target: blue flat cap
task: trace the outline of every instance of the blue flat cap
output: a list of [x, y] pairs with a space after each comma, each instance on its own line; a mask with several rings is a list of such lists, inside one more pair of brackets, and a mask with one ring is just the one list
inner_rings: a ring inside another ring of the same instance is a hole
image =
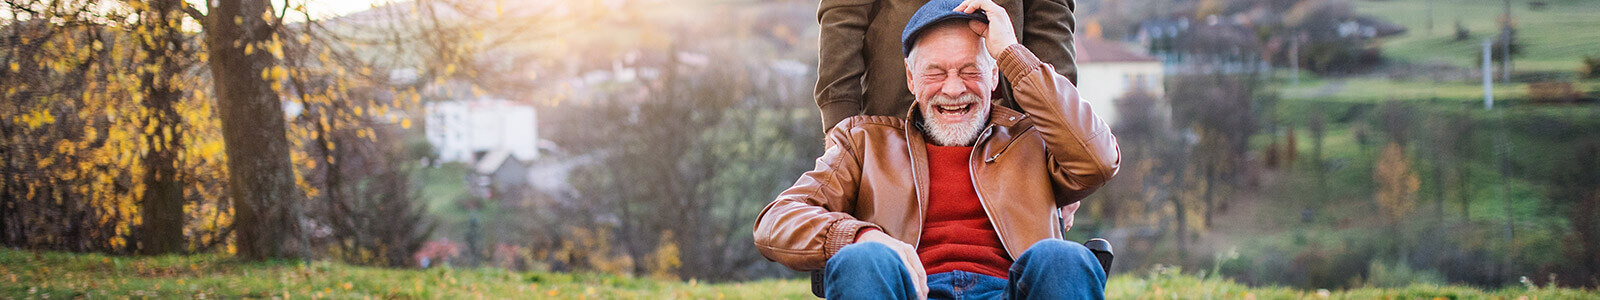
[[960, 19], [977, 20], [988, 24], [987, 16], [980, 10], [970, 14], [954, 11], [954, 9], [964, 1], [958, 0], [932, 0], [919, 8], [909, 20], [902, 34], [903, 55], [908, 56], [915, 43], [915, 39], [927, 28], [942, 21]]

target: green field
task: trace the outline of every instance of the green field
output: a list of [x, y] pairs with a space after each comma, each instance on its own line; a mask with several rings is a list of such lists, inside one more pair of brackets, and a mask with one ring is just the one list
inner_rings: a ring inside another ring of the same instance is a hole
[[[1377, 41], [1388, 66], [1420, 65], [1425, 66], [1447, 65], [1462, 69], [1455, 72], [1476, 72], [1481, 67], [1480, 54], [1483, 39], [1495, 37], [1499, 31], [1498, 19], [1504, 8], [1503, 2], [1492, 0], [1433, 0], [1433, 29], [1428, 29], [1427, 0], [1396, 0], [1392, 1], [1353, 1], [1359, 14], [1370, 15], [1405, 26], [1408, 32]], [[1568, 0], [1543, 0], [1548, 4], [1545, 9], [1531, 10], [1527, 1], [1514, 1], [1511, 6], [1523, 51], [1513, 59], [1515, 74], [1534, 74], [1534, 81], [1550, 80], [1571, 82], [1579, 93], [1600, 92], [1600, 80], [1581, 80], [1578, 75], [1584, 56], [1600, 56], [1600, 17], [1600, 1]], [[1284, 97], [1290, 99], [1311, 99], [1346, 102], [1421, 101], [1482, 101], [1483, 90], [1478, 78], [1469, 74], [1455, 74], [1450, 80], [1436, 81], [1423, 74], [1392, 78], [1381, 71], [1365, 77], [1325, 78], [1303, 73], [1299, 84], [1289, 84], [1287, 73], [1277, 75]], [[1494, 96], [1496, 100], [1525, 100], [1529, 98], [1529, 86], [1524, 82], [1503, 83], [1498, 72], [1495, 76]], [[1463, 41], [1455, 40], [1455, 22], [1458, 18], [1472, 36]]]
[[[445, 267], [422, 270], [363, 267], [325, 262], [298, 263], [292, 262], [243, 263], [215, 255], [132, 257], [0, 249], [0, 298], [126, 298], [137, 297], [168, 298], [381, 298], [385, 299], [494, 298], [613, 299], [811, 299], [806, 279], [768, 280], [733, 283], [714, 283], [578, 273], [515, 272], [489, 268], [455, 269]], [[1366, 288], [1340, 291], [1308, 291], [1274, 287], [1252, 288], [1224, 279], [1207, 279], [1161, 268], [1142, 274], [1119, 274], [1108, 283], [1108, 297], [1119, 299], [1169, 299], [1173, 298], [1266, 299], [1482, 298], [1512, 299], [1527, 296], [1537, 299], [1562, 299], [1600, 296], [1593, 291], [1554, 288], [1520, 287], [1489, 291], [1467, 287], [1418, 285], [1395, 289]]]
[[[1296, 99], [1316, 99], [1352, 102], [1379, 102], [1395, 100], [1432, 100], [1481, 103], [1483, 96], [1483, 86], [1477, 83], [1418, 81], [1399, 81], [1378, 77], [1362, 77], [1343, 79], [1314, 79], [1302, 80], [1300, 85], [1285, 85], [1282, 91], [1285, 98]], [[1497, 101], [1527, 99], [1529, 92], [1528, 84], [1496, 84], [1493, 95]], [[1574, 83], [1574, 88], [1583, 91], [1593, 91], [1600, 90], [1600, 81], [1591, 80]], [[1330, 84], [1342, 86], [1329, 87]]]
[[[1427, 6], [1428, 0], [1398, 0], [1394, 1], [1354, 1], [1358, 13], [1372, 15], [1404, 26], [1410, 30], [1402, 36], [1389, 38], [1383, 42], [1384, 55], [1390, 58], [1417, 63], [1436, 61], [1446, 62], [1463, 67], [1476, 68], [1479, 63], [1474, 55], [1481, 52], [1482, 39], [1495, 37], [1499, 32], [1497, 20], [1504, 9], [1504, 2], [1493, 0], [1433, 0], [1433, 27], [1428, 29]], [[1542, 10], [1531, 10], [1527, 0], [1512, 1], [1512, 13], [1520, 41], [1525, 47], [1523, 54], [1513, 61], [1517, 71], [1576, 71], [1583, 55], [1600, 55], [1600, 17], [1600, 1], [1580, 0], [1542, 0], [1549, 5]], [[1454, 23], [1458, 19], [1471, 32], [1471, 37], [1464, 41], [1455, 41]]]

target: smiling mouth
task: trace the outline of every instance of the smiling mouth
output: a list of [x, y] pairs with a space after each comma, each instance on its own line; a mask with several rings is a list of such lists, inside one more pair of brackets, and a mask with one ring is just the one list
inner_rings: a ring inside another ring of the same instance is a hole
[[941, 114], [952, 115], [959, 115], [964, 114], [970, 110], [972, 106], [969, 102], [968, 104], [952, 105], [937, 105], [933, 106], [937, 112]]

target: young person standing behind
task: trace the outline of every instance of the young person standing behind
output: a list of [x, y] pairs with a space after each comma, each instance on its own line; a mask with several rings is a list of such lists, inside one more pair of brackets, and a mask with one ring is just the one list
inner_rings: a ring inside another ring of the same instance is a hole
[[[916, 100], [908, 90], [904, 57], [908, 47], [901, 42], [903, 30], [914, 13], [930, 1], [926, 0], [820, 0], [818, 15], [820, 27], [819, 76], [813, 95], [820, 110], [825, 132], [843, 120], [855, 115], [903, 116]], [[1056, 72], [1076, 85], [1077, 73], [1073, 43], [1075, 0], [994, 0], [1010, 14], [1009, 19], [1019, 43], [1033, 52], [1040, 61], [1053, 67]], [[997, 105], [1026, 113], [1014, 100], [1010, 82], [1002, 75], [994, 96]], [[1072, 228], [1075, 212], [1081, 204], [1075, 203], [1061, 209], [1060, 216], [1064, 231]]]
[[[818, 19], [821, 31], [819, 77], [814, 94], [826, 130], [848, 117], [858, 115], [901, 116], [910, 108], [914, 100], [912, 95], [903, 87], [907, 86], [901, 33], [909, 19], [928, 0], [820, 0]], [[996, 0], [998, 4], [1012, 13], [1009, 17], [1020, 43], [1032, 51], [1042, 62], [1052, 65], [1057, 72], [1076, 84], [1077, 73], [1074, 61], [1073, 41], [1075, 0]], [[1002, 81], [996, 96], [1000, 105], [1015, 109], [1019, 108], [1010, 94], [1010, 82]]]

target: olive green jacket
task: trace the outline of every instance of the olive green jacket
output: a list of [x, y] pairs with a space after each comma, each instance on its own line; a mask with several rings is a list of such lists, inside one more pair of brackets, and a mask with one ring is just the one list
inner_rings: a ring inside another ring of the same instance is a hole
[[[858, 115], [902, 116], [914, 101], [907, 87], [903, 53], [900, 38], [906, 22], [927, 0], [820, 0], [818, 19], [821, 26], [819, 76], [814, 95], [821, 112], [825, 130], [848, 117]], [[1075, 83], [1077, 78], [1072, 39], [1075, 23], [1072, 13], [1075, 9], [1075, 0], [995, 0], [1010, 13], [1021, 44], [1032, 51], [1042, 62], [1052, 65], [1057, 72]], [[997, 98], [1001, 106], [1019, 109], [1010, 94], [1009, 82], [1002, 81]]]

